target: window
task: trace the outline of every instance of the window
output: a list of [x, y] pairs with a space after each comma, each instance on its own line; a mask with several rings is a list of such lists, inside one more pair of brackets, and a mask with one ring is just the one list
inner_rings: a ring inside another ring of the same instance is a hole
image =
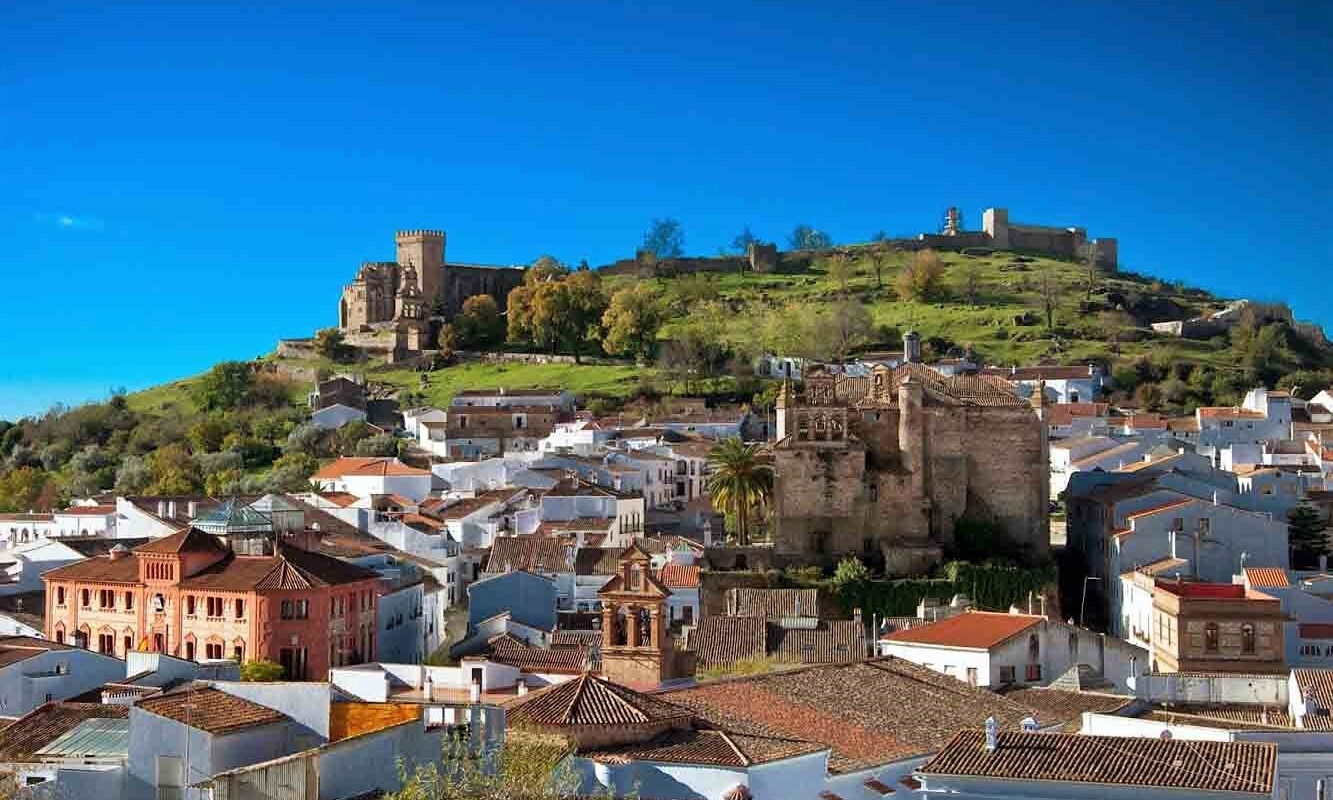
[[978, 682], [978, 670], [974, 667], [968, 667], [966, 670], [966, 677], [967, 683], [971, 686], [976, 687]]
[[196, 597], [192, 595], [186, 596], [185, 611], [186, 615], [192, 617], [196, 615]]
[[1205, 627], [1205, 648], [1206, 652], [1218, 652], [1219, 646], [1219, 632], [1217, 623], [1208, 622]]
[[1028, 682], [1039, 682], [1042, 678], [1042, 668], [1040, 664], [1028, 664], [1026, 668], [1025, 679]]
[[877, 483], [871, 483], [869, 486], [869, 498], [870, 502], [877, 502], [879, 492]]
[[1252, 624], [1246, 623], [1241, 626], [1242, 652], [1246, 654], [1253, 654], [1256, 652], [1255, 641], [1255, 630]]
[[115, 651], [114, 634], [99, 634], [98, 639], [97, 651], [102, 654], [113, 655]]
[[1207, 518], [1201, 518], [1197, 521], [1198, 531], [1201, 535], [1208, 535], [1210, 532], [1211, 520]]
[[205, 650], [206, 658], [210, 660], [219, 660], [223, 658], [223, 644], [219, 643], [206, 643]]
[[125, 635], [123, 638], [123, 652], [128, 653], [133, 650], [133, 639], [131, 635]]
[[134, 607], [134, 596], [133, 592], [127, 591], [125, 594], [125, 611], [132, 611]]
[[56, 590], [56, 604], [63, 607], [66, 603], [66, 588], [60, 585]]
[[289, 620], [292, 619], [308, 619], [308, 600], [302, 599], [297, 600], [283, 600], [281, 604], [281, 618]]
[[195, 643], [192, 641], [185, 641], [185, 656], [186, 660], [194, 661], [195, 657]]
[[84, 588], [81, 592], [81, 607], [86, 608], [90, 608], [90, 590]]
[[234, 617], [239, 620], [244, 618], [245, 602], [243, 599], [236, 599], [234, 602]]
[[221, 618], [224, 614], [224, 602], [221, 597], [206, 597], [206, 613], [208, 618]]
[[1013, 684], [1016, 680], [1016, 671], [1014, 666], [1001, 666], [999, 669], [999, 680], [1001, 684]]
[[1171, 527], [1171, 531], [1176, 532], [1182, 532], [1184, 529], [1184, 519], [1181, 517], [1176, 517], [1172, 519]]
[[114, 608], [115, 603], [114, 596], [114, 592], [111, 590], [99, 590], [98, 594], [99, 606], [100, 609], [107, 609]]
[[242, 644], [238, 644], [233, 647], [233, 658], [238, 662], [244, 662], [244, 647]]

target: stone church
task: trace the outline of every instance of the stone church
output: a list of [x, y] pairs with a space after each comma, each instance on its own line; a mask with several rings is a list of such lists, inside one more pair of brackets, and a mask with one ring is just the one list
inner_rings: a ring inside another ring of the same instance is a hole
[[348, 332], [395, 325], [404, 330], [424, 334], [430, 317], [451, 317], [458, 313], [467, 297], [489, 293], [503, 309], [509, 292], [523, 283], [524, 270], [520, 267], [489, 266], [445, 262], [446, 233], [434, 230], [411, 230], [396, 233], [396, 260], [392, 262], [364, 262], [353, 282], [344, 287], [339, 305], [339, 326]]
[[960, 518], [998, 522], [1013, 540], [1040, 553], [1048, 549], [1048, 445], [1040, 408], [1032, 408], [1004, 379], [973, 375], [942, 375], [919, 362], [919, 338], [912, 332], [905, 337], [905, 362], [896, 368], [878, 366], [864, 378], [818, 372], [806, 375], [800, 394], [787, 383], [777, 401], [778, 441], [773, 445], [774, 467], [775, 555], [828, 564], [850, 554], [882, 560], [890, 575], [920, 574], [939, 562]]

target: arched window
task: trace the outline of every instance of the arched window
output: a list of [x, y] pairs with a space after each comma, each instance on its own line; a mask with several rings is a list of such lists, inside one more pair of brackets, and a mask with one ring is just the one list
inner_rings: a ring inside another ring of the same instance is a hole
[[1241, 626], [1242, 652], [1246, 654], [1253, 654], [1256, 652], [1255, 639], [1255, 630], [1252, 624], [1246, 623]]
[[1219, 648], [1219, 629], [1216, 623], [1208, 622], [1205, 627], [1205, 648], [1206, 652], [1217, 652]]

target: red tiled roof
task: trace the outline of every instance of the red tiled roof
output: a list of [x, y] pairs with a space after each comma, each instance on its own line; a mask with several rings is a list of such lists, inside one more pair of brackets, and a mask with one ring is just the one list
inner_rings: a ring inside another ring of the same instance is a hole
[[1200, 407], [1196, 410], [1200, 418], [1209, 419], [1243, 418], [1256, 419], [1262, 419], [1266, 417], [1263, 413], [1237, 407]]
[[347, 507], [352, 505], [360, 499], [356, 495], [345, 492], [319, 492], [319, 496], [332, 503], [341, 507]]
[[1127, 515], [1126, 519], [1134, 519], [1149, 516], [1190, 505], [1200, 501], [1193, 498], [1183, 498], [1169, 501], [1137, 511], [1131, 513]]
[[887, 641], [979, 649], [989, 649], [1041, 623], [1044, 618], [1040, 616], [977, 611], [970, 611], [930, 624], [891, 633], [881, 637], [881, 641]]
[[923, 775], [964, 776], [1023, 781], [1061, 781], [1077, 783], [1262, 794], [1272, 795], [1275, 782], [1277, 746], [1266, 743], [1118, 737], [1000, 731], [996, 749], [986, 749], [984, 731], [962, 730], [934, 758], [918, 770]]
[[1006, 367], [985, 367], [979, 370], [979, 374], [987, 376], [1000, 377], [1013, 381], [1057, 380], [1067, 380], [1088, 379], [1092, 377], [1091, 371], [1087, 365], [1081, 366], [1056, 366]]
[[499, 574], [514, 570], [523, 570], [540, 573], [561, 573], [573, 571], [574, 567], [571, 556], [564, 542], [558, 539], [526, 535], [497, 537], [493, 542], [485, 573], [490, 574]]
[[1326, 669], [1300, 668], [1292, 670], [1292, 675], [1303, 698], [1309, 700], [1315, 700], [1321, 708], [1320, 712], [1306, 714], [1302, 723], [1306, 729], [1326, 731], [1333, 730], [1333, 718], [1327, 710], [1333, 708], [1333, 671]]
[[766, 618], [796, 617], [800, 616], [813, 617], [818, 616], [818, 590], [813, 588], [803, 589], [734, 588], [727, 590], [726, 597], [727, 613], [734, 616], [750, 616]]
[[194, 728], [216, 734], [225, 734], [253, 727], [275, 723], [289, 718], [275, 710], [213, 688], [199, 689], [184, 689], [140, 700], [136, 706], [145, 711], [184, 723]]
[[692, 718], [693, 713], [688, 709], [610, 682], [584, 672], [578, 678], [540, 690], [510, 705], [507, 716], [513, 724], [533, 724], [546, 726], [631, 725]]
[[1258, 588], [1281, 587], [1290, 587], [1290, 582], [1284, 569], [1273, 567], [1248, 567], [1244, 569], [1244, 574], [1249, 585]]
[[864, 781], [862, 786], [881, 795], [893, 794], [895, 790], [877, 779], [872, 778]]
[[411, 467], [394, 458], [386, 457], [341, 457], [320, 468], [312, 477], [316, 479], [326, 479], [347, 476], [427, 476], [431, 474], [428, 470], [423, 470]]
[[168, 536], [153, 540], [136, 548], [134, 553], [170, 554], [188, 553], [222, 553], [228, 550], [217, 537], [196, 528], [190, 527]]
[[491, 639], [488, 644], [492, 660], [532, 672], [578, 674], [587, 668], [591, 659], [594, 666], [599, 667], [596, 647], [583, 644], [545, 647], [534, 647], [507, 634]]
[[800, 740], [745, 735], [716, 730], [690, 730], [672, 731], [647, 742], [581, 753], [587, 758], [606, 763], [624, 763], [632, 760], [688, 764], [703, 764], [738, 768], [823, 751], [825, 746]]
[[699, 566], [673, 563], [667, 563], [661, 569], [659, 575], [659, 581], [669, 589], [686, 588], [699, 588]]
[[698, 665], [703, 668], [728, 666], [742, 660], [764, 656], [766, 652], [766, 627], [763, 618], [747, 616], [742, 617], [707, 615], [700, 618], [688, 636], [689, 648], [695, 652]]

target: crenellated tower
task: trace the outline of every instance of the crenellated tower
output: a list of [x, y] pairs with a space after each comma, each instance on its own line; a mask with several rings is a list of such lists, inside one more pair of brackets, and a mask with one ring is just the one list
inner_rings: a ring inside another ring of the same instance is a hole
[[400, 267], [414, 267], [420, 280], [420, 290], [425, 302], [427, 313], [441, 295], [444, 282], [444, 272], [446, 241], [446, 233], [440, 230], [409, 230], [397, 232], [395, 236], [396, 248], [396, 260]]

